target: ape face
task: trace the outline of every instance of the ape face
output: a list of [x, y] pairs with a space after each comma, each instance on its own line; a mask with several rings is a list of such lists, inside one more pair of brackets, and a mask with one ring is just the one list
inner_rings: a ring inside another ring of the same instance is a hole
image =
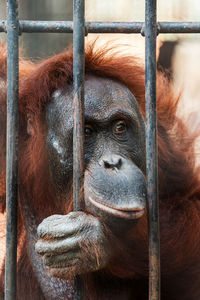
[[[129, 220], [135, 220], [142, 216], [144, 212], [146, 196], [145, 169], [145, 131], [144, 122], [138, 107], [137, 101], [131, 93], [125, 86], [110, 79], [105, 79], [87, 74], [85, 82], [85, 144], [84, 148], [85, 176], [84, 184], [85, 210], [93, 214], [102, 218], [106, 223], [111, 224], [118, 219]], [[57, 91], [53, 94], [52, 101], [48, 104], [46, 113], [47, 123], [47, 147], [52, 183], [58, 198], [64, 201], [72, 183], [73, 157], [73, 87], [71, 86], [65, 90]]]

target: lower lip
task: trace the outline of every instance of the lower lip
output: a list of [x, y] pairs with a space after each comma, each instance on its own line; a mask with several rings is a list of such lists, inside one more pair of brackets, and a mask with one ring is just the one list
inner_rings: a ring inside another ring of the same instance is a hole
[[103, 211], [107, 212], [107, 213], [121, 218], [128, 219], [132, 220], [137, 219], [143, 216], [145, 211], [145, 209], [133, 210], [121, 210], [112, 208], [101, 203], [95, 200], [90, 197], [89, 196], [88, 201], [92, 204], [97, 208], [98, 208]]

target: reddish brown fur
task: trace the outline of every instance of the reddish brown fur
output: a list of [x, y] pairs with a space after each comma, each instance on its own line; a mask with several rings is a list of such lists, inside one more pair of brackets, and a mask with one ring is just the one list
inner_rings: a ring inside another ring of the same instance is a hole
[[[198, 172], [195, 168], [195, 159], [194, 146], [195, 136], [189, 136], [186, 126], [176, 115], [178, 99], [174, 96], [173, 92], [167, 80], [162, 74], [158, 74], [157, 84], [158, 112], [159, 179], [161, 243], [161, 259], [163, 287], [162, 299], [200, 299], [200, 280], [193, 284], [195, 278], [200, 277], [200, 207], [199, 203], [200, 195], [200, 185]], [[20, 85], [20, 160], [19, 164], [20, 174], [20, 182], [26, 187], [26, 191], [30, 198], [30, 209], [37, 218], [38, 224], [44, 217], [59, 212], [66, 213], [72, 209], [71, 191], [69, 192], [68, 205], [64, 208], [59, 206], [50, 188], [44, 140], [45, 130], [45, 124], [43, 114], [45, 105], [51, 98], [52, 93], [56, 90], [63, 87], [72, 82], [72, 52], [70, 51], [53, 57], [35, 66], [22, 60], [20, 64], [20, 72], [21, 76]], [[96, 289], [97, 276], [105, 287], [104, 276], [112, 277], [128, 278], [135, 291], [131, 299], [137, 298], [147, 280], [148, 265], [147, 258], [148, 247], [147, 234], [147, 220], [144, 216], [133, 229], [126, 233], [122, 241], [113, 241], [117, 247], [116, 251], [117, 261], [115, 257], [106, 269], [88, 277], [88, 291], [91, 299], [99, 299]], [[125, 84], [135, 96], [144, 116], [144, 96], [145, 92], [144, 83], [144, 69], [138, 65], [137, 60], [130, 56], [122, 56], [116, 50], [106, 49], [94, 51], [92, 46], [87, 49], [86, 58], [86, 72], [100, 76], [113, 78]], [[23, 283], [25, 277], [30, 279], [31, 290], [36, 292], [32, 299], [44, 299], [37, 294], [38, 286], [27, 258], [25, 247], [19, 257], [19, 269], [24, 269], [20, 274], [20, 299], [27, 298], [26, 287]], [[31, 113], [34, 120], [34, 137], [28, 138], [26, 131], [27, 113]], [[0, 75], [3, 81], [6, 73], [6, 61], [5, 48], [1, 45]], [[4, 170], [0, 170], [3, 175], [0, 178], [0, 197], [5, 191]], [[20, 237], [22, 246], [23, 226], [24, 220], [20, 217]], [[135, 246], [130, 249], [129, 242], [130, 240]], [[5, 96], [5, 92], [1, 98], [1, 105]], [[146, 299], [145, 291], [143, 297], [138, 299]], [[180, 274], [182, 274], [181, 282], [179, 283]], [[174, 290], [175, 282], [177, 282], [177, 286]]]

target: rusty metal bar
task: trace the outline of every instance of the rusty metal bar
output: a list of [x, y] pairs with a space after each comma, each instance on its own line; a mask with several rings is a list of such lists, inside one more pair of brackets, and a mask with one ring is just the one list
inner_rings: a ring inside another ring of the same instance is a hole
[[200, 22], [158, 22], [158, 33], [172, 33], [176, 34], [183, 33], [187, 34], [188, 33], [200, 33]]
[[[74, 208], [75, 211], [79, 211], [83, 209], [84, 185], [84, 86], [85, 64], [84, 54], [85, 22], [85, 0], [74, 0], [73, 21], [74, 21], [73, 44], [74, 45], [73, 52], [73, 73], [74, 95], [74, 119], [73, 142], [73, 186]], [[74, 300], [80, 300], [84, 298], [84, 292], [83, 281], [78, 275], [75, 280]]]
[[[88, 33], [144, 33], [145, 22], [85, 22], [85, 32]], [[73, 21], [26, 21], [19, 21], [19, 31], [27, 33], [39, 33], [43, 32], [48, 33], [73, 33]], [[191, 33], [200, 33], [200, 22], [157, 22], [157, 29], [158, 33], [172, 33], [176, 34]], [[0, 32], [6, 32], [6, 20], [0, 20]]]
[[74, 167], [73, 171], [74, 195], [74, 210], [82, 210], [83, 192], [83, 186], [84, 180], [83, 176], [84, 172], [83, 153], [84, 135], [84, 64], [85, 66], [84, 59], [84, 9], [83, 0], [74, 0], [74, 34], [73, 38], [74, 50], [73, 72], [74, 92], [74, 116], [73, 149], [73, 155]]
[[157, 34], [156, 11], [156, 0], [146, 0], [145, 3], [145, 87], [146, 109], [146, 163], [147, 181], [148, 203], [148, 218], [149, 240], [149, 300], [160, 300], [160, 248], [159, 225], [158, 189], [158, 171], [157, 148], [157, 116], [156, 93], [156, 42]]
[[16, 299], [16, 290], [17, 286], [16, 281], [16, 272], [17, 250], [17, 206], [18, 184], [18, 161], [17, 157], [18, 153], [18, 0], [8, 0], [8, 10], [7, 33], [7, 109], [7, 146], [6, 189], [6, 212], [7, 216], [6, 231], [6, 251], [5, 274], [5, 300], [12, 300]]

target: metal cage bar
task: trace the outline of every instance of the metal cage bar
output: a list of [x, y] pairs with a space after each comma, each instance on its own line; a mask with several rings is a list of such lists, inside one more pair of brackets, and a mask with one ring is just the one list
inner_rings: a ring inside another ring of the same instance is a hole
[[18, 151], [18, 0], [8, 0], [8, 10], [7, 33], [7, 43], [8, 47], [7, 54], [7, 135], [6, 180], [6, 211], [7, 215], [6, 224], [6, 251], [5, 274], [5, 300], [12, 300], [16, 298], [16, 271], [17, 249], [17, 207], [18, 185], [18, 180], [17, 176], [18, 172], [18, 161], [17, 157]]
[[[144, 33], [145, 22], [85, 22], [85, 30], [86, 34], [89, 33], [124, 33], [128, 34], [135, 33]], [[32, 21], [26, 20], [28, 21], [19, 21], [19, 32], [32, 33], [39, 33], [43, 32], [48, 33], [73, 33], [73, 21]], [[189, 33], [200, 33], [200, 22], [157, 22], [157, 29], [158, 33], [174, 33], [178, 34]], [[7, 32], [7, 20], [0, 20], [0, 32]]]
[[156, 93], [156, 40], [157, 36], [156, 13], [156, 0], [146, 0], [145, 5], [145, 83], [146, 119], [146, 165], [147, 185], [148, 203], [147, 201], [148, 215], [149, 245], [149, 300], [160, 300], [160, 247], [159, 224], [158, 194], [158, 171], [157, 148], [157, 116]]
[[[73, 101], [74, 105], [74, 118], [73, 141], [73, 190], [74, 210], [78, 211], [82, 210], [83, 205], [84, 189], [83, 190], [84, 184], [84, 83], [85, 65], [84, 54], [85, 22], [84, 7], [85, 5], [84, 0], [74, 0], [73, 5], [73, 20], [74, 24], [73, 39], [74, 48], [73, 49], [73, 73], [74, 97]], [[77, 276], [75, 280], [75, 284], [74, 299], [76, 300], [83, 299], [84, 295], [83, 294], [84, 290], [83, 283], [81, 277]]]

